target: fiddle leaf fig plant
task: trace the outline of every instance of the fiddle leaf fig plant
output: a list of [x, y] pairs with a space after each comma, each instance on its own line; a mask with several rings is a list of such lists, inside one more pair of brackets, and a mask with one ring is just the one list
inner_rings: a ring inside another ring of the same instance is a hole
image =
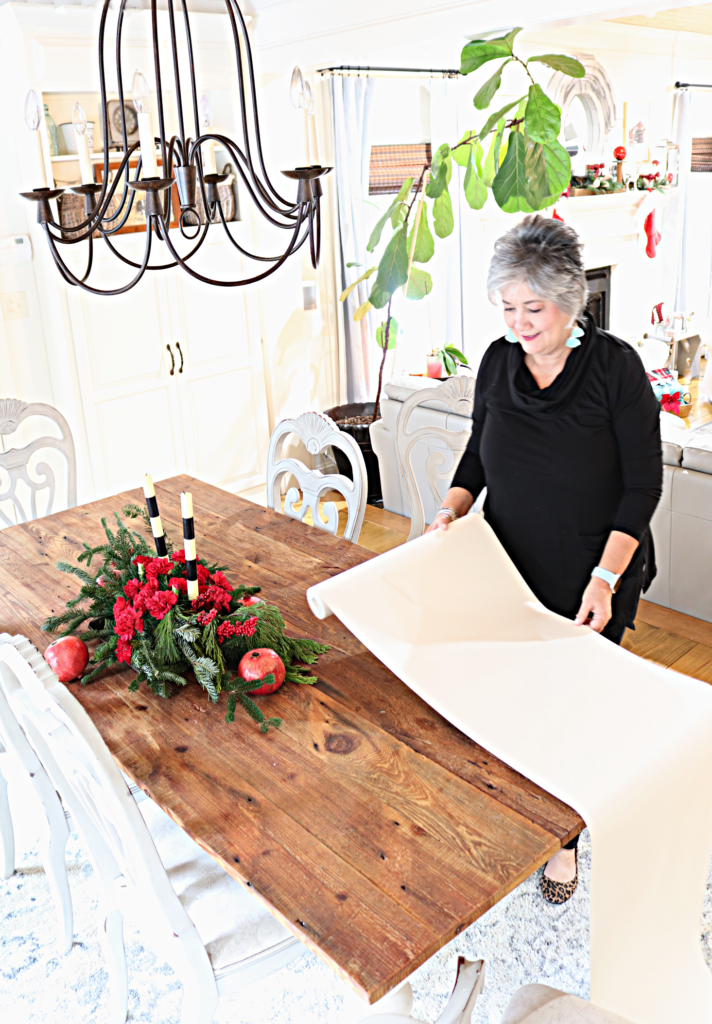
[[[584, 78], [586, 69], [575, 57], [557, 54], [536, 55], [524, 61], [513, 50], [519, 27], [500, 37], [468, 41], [461, 53], [461, 75], [473, 74], [492, 60], [502, 61], [479, 86], [472, 100], [475, 111], [487, 111], [501, 86], [503, 70], [512, 63], [528, 76], [527, 91], [486, 118], [481, 128], [465, 132], [457, 143], [440, 145], [417, 179], [406, 177], [397, 195], [372, 230], [366, 248], [370, 254], [383, 244], [383, 233], [390, 221], [391, 233], [378, 262], [341, 293], [342, 302], [356, 286], [376, 273], [368, 299], [357, 308], [353, 320], [359, 320], [372, 310], [387, 307], [385, 319], [377, 331], [377, 341], [383, 352], [373, 417], [374, 421], [378, 415], [385, 359], [398, 330], [390, 311], [395, 292], [401, 287], [406, 298], [417, 301], [429, 294], [433, 286], [432, 276], [416, 264], [426, 264], [434, 255], [435, 243], [431, 229], [438, 238], [447, 238], [455, 228], [450, 189], [454, 163], [464, 169], [463, 193], [469, 207], [478, 211], [485, 205], [490, 191], [499, 207], [507, 213], [539, 211], [553, 205], [570, 183], [570, 156], [558, 139], [561, 129], [561, 110], [533, 78], [528, 65], [539, 63], [573, 78]], [[455, 359], [465, 362], [457, 351], [443, 361], [457, 370]]]

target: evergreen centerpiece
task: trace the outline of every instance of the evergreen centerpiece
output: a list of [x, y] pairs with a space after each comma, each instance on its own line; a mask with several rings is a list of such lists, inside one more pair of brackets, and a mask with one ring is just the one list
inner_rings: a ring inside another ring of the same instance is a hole
[[[76, 634], [85, 641], [98, 641], [82, 683], [88, 683], [113, 664], [123, 662], [138, 672], [128, 689], [135, 692], [143, 681], [158, 696], [169, 697], [173, 685], [186, 686], [190, 670], [215, 704], [222, 690], [228, 693], [226, 720], [232, 723], [238, 701], [265, 732], [281, 724], [280, 718], [267, 718], [248, 694], [260, 684], [231, 673], [250, 649], [271, 648], [285, 664], [285, 681], [309, 685], [317, 681], [301, 667], [312, 664], [329, 648], [312, 640], [288, 637], [278, 607], [255, 597], [261, 588], [231, 584], [224, 574], [227, 567], [197, 559], [198, 598], [189, 600], [185, 551], [173, 551], [167, 537], [167, 558], [153, 555], [142, 535], [127, 528], [116, 513], [117, 529], [114, 533], [102, 518], [107, 542], [94, 548], [86, 544], [77, 561], [87, 567], [59, 561], [57, 569], [77, 576], [83, 585], [77, 597], [69, 601], [63, 614], [47, 618], [42, 630], [64, 636]], [[146, 511], [130, 504], [122, 510], [125, 516], [148, 519]], [[95, 557], [102, 561], [95, 576], [89, 569]], [[265, 676], [263, 686], [274, 682], [274, 675]], [[76, 633], [85, 622], [88, 628]]]

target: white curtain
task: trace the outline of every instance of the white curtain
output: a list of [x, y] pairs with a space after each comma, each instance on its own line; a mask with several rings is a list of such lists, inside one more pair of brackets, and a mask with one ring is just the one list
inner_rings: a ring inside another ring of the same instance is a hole
[[[333, 76], [331, 80], [333, 108], [335, 168], [338, 204], [342, 287], [346, 287], [362, 273], [366, 265], [368, 233], [367, 208], [370, 157], [369, 114], [375, 83], [371, 78]], [[344, 322], [346, 378], [346, 402], [364, 402], [375, 398], [375, 386], [369, 366], [371, 346], [375, 347], [368, 316], [354, 323], [353, 315], [358, 306], [367, 300], [371, 282], [367, 281], [353, 291], [344, 305]], [[360, 262], [364, 267], [346, 268], [348, 262]]]
[[691, 108], [692, 96], [689, 90], [677, 90], [674, 99], [672, 139], [679, 147], [678, 187], [671, 192], [664, 214], [665, 258], [663, 279], [666, 283], [668, 291], [667, 302], [672, 305], [672, 311], [687, 311], [687, 295], [688, 203], [688, 188], [691, 164], [692, 135], [691, 118]]

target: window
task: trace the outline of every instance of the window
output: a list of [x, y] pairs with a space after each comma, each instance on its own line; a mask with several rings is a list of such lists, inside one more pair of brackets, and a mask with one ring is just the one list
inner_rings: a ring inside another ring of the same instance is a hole
[[369, 173], [369, 195], [388, 194], [398, 194], [405, 178], [412, 177], [417, 181], [424, 167], [430, 164], [431, 156], [431, 146], [429, 142], [409, 145], [383, 145], [371, 147]]

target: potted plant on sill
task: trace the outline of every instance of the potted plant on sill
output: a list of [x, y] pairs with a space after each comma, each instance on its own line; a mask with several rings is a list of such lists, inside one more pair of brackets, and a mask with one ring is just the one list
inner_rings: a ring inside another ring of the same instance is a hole
[[490, 191], [503, 212], [536, 212], [553, 205], [569, 186], [571, 174], [570, 156], [558, 140], [561, 129], [561, 109], [533, 79], [528, 65], [539, 63], [577, 79], [585, 77], [584, 65], [569, 55], [541, 54], [524, 61], [514, 53], [513, 43], [521, 28], [494, 39], [470, 41], [462, 50], [460, 73], [467, 76], [493, 60], [501, 60], [495, 72], [480, 87], [472, 100], [476, 110], [487, 111], [501, 84], [503, 71], [510, 62], [519, 65], [529, 78], [527, 92], [488, 116], [479, 130], [466, 131], [457, 143], [441, 145], [417, 179], [406, 178], [398, 194], [373, 229], [366, 248], [371, 254], [380, 244], [384, 228], [390, 222], [392, 233], [377, 264], [369, 268], [340, 295], [343, 302], [357, 285], [376, 274], [368, 299], [354, 312], [354, 320], [360, 320], [373, 309], [386, 309], [385, 318], [375, 333], [382, 355], [375, 401], [334, 407], [326, 412], [360, 443], [369, 474], [369, 501], [375, 489], [371, 484], [371, 465], [377, 473], [377, 460], [370, 446], [369, 424], [378, 418], [386, 355], [394, 345], [398, 326], [390, 311], [396, 291], [402, 287], [405, 298], [418, 301], [429, 294], [433, 286], [432, 276], [421, 267], [433, 257], [436, 245], [430, 229], [427, 199], [431, 200], [430, 213], [435, 236], [442, 239], [453, 233], [454, 219], [449, 189], [454, 162], [464, 169], [463, 192], [468, 205], [476, 211], [484, 206]]

